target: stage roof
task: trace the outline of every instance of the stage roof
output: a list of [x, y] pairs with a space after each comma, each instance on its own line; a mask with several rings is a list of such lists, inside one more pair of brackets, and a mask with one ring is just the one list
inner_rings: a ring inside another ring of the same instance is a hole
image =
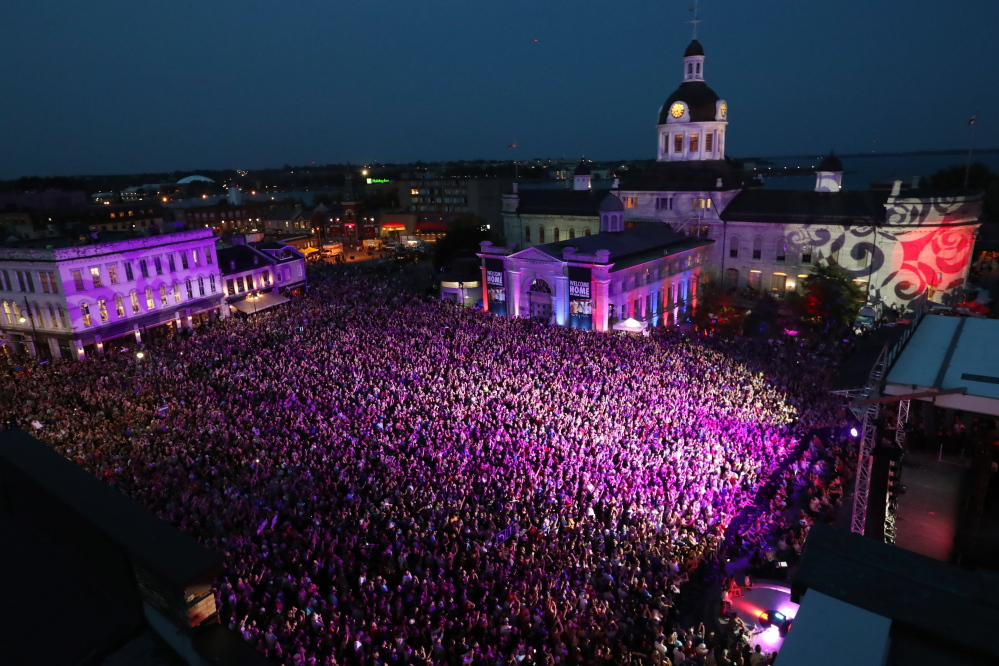
[[938, 406], [999, 417], [999, 356], [994, 343], [999, 339], [999, 320], [927, 315], [922, 320], [889, 372], [884, 391], [885, 395], [904, 395], [922, 391], [967, 388], [967, 394], [951, 394], [920, 399], [933, 402]]
[[855, 666], [883, 666], [888, 652], [891, 620], [816, 591], [809, 591], [805, 596], [775, 662], [775, 666], [806, 664], [813, 666], [839, 666], [844, 663], [844, 637], [849, 636], [849, 663]]

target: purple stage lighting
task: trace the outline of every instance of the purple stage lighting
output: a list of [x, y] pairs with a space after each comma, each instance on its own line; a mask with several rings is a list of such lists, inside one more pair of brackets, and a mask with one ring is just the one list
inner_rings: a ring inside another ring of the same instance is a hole
[[852, 437], [857, 437], [859, 433], [858, 434], [858, 430], [854, 427], [855, 428], [851, 428], [850, 433]]

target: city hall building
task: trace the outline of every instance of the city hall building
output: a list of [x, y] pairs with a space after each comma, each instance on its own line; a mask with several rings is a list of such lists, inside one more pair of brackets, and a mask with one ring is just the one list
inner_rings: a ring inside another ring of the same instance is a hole
[[[575, 269], [569, 250], [609, 260], [585, 263], [594, 281], [593, 329], [605, 330], [597, 323], [631, 317], [649, 325], [669, 324], [669, 308], [635, 307], [629, 280], [618, 286], [611, 277], [616, 273], [659, 275], [651, 266], [627, 265], [645, 249], [627, 259], [614, 249], [622, 233], [638, 246], [644, 237], [649, 251], [658, 246], [662, 226], [689, 240], [704, 241], [703, 247], [678, 251], [693, 254], [692, 274], [666, 271], [646, 285], [650, 294], [669, 294], [677, 280], [694, 299], [696, 274], [715, 280], [730, 288], [772, 292], [777, 298], [802, 286], [802, 280], [817, 263], [837, 263], [864, 289], [869, 305], [907, 309], [911, 301], [924, 295], [932, 301], [948, 304], [963, 298], [982, 206], [981, 191], [934, 191], [904, 188], [899, 181], [890, 189], [852, 190], [843, 186], [843, 164], [832, 153], [818, 166], [813, 190], [764, 189], [762, 182], [725, 158], [729, 105], [705, 83], [705, 51], [696, 39], [684, 51], [680, 86], [665, 99], [656, 123], [656, 163], [637, 175], [622, 174], [609, 190], [593, 191], [588, 168], [582, 162], [574, 174], [572, 190], [528, 190], [516, 188], [503, 197], [504, 233], [511, 247], [506, 250], [490, 247], [481, 252], [484, 273], [507, 298], [505, 306], [491, 295], [486, 304], [494, 311], [521, 316], [546, 314], [543, 297], [526, 295], [530, 287], [528, 267], [550, 258]], [[557, 283], [539, 276], [553, 292], [552, 321], [566, 323]], [[606, 227], [601, 208], [612, 197], [624, 223]], [[662, 262], [673, 264], [664, 245]]]

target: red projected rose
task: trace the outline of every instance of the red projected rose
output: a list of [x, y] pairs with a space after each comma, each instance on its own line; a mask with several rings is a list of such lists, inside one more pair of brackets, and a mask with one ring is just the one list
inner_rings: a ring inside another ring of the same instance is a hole
[[974, 227], [941, 227], [931, 232], [914, 236], [900, 235], [901, 259], [899, 267], [886, 281], [898, 280], [894, 288], [896, 296], [904, 300], [915, 298], [931, 287], [948, 291], [961, 285], [964, 280], [964, 271], [969, 264], [974, 234]]

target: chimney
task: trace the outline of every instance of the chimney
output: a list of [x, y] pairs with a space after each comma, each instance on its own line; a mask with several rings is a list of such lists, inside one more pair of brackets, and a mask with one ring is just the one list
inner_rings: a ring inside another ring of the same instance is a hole
[[612, 189], [616, 190], [619, 189], [619, 178], [615, 177], [613, 180], [612, 185]]
[[719, 177], [716, 181], [716, 188], [720, 190], [723, 186], [723, 179]]

